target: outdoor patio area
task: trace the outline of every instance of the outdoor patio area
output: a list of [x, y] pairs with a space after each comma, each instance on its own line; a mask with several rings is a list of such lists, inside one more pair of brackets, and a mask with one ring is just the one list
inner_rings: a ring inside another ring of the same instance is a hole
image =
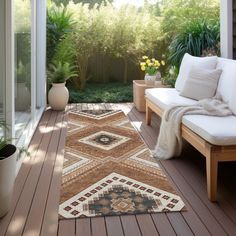
[[[12, 205], [8, 214], [0, 220], [0, 235], [15, 236], [25, 235], [34, 236], [38, 235], [47, 236], [53, 235], [66, 236], [74, 235], [83, 236], [92, 235], [96, 236], [109, 235], [113, 236], [120, 235], [135, 236], [142, 235], [146, 236], [159, 235], [199, 235], [203, 236], [210, 235], [235, 235], [236, 229], [236, 194], [235, 181], [236, 163], [224, 163], [219, 165], [219, 178], [218, 199], [218, 203], [213, 203], [208, 200], [206, 188], [205, 163], [205, 159], [193, 148], [187, 144], [181, 157], [166, 161], [161, 161], [160, 165], [167, 175], [169, 179], [174, 185], [177, 192], [182, 198], [186, 205], [186, 211], [175, 213], [172, 212], [168, 213], [146, 214], [123, 216], [85, 218], [73, 220], [62, 220], [58, 221], [58, 213], [63, 155], [67, 126], [67, 113], [61, 112], [57, 112], [47, 109], [42, 117], [37, 129], [32, 139], [29, 149], [31, 156], [26, 158], [16, 179]], [[140, 113], [134, 108], [132, 103], [120, 104], [111, 104], [75, 104], [69, 105], [67, 111], [71, 109], [83, 110], [104, 109], [109, 109], [123, 110], [139, 133], [150, 149], [154, 148], [156, 141], [160, 124], [160, 119], [155, 115], [153, 115], [152, 125], [148, 127], [145, 123], [145, 113]]]

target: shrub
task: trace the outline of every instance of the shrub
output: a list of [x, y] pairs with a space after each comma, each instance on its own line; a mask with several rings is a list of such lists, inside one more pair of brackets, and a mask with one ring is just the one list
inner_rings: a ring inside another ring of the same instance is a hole
[[[146, 52], [150, 54], [154, 54], [154, 49], [157, 45], [157, 39], [159, 31], [159, 24], [155, 16], [144, 9], [139, 9], [133, 6], [126, 6], [119, 8], [115, 8], [110, 4], [106, 3], [99, 6], [94, 6], [91, 10], [88, 5], [70, 3], [67, 5], [67, 9], [73, 16], [73, 20], [76, 22], [75, 27], [75, 31], [67, 35], [65, 39], [59, 45], [57, 54], [55, 55], [56, 60], [61, 60], [69, 62], [74, 62], [77, 67], [79, 76], [79, 80], [75, 81], [75, 86], [80, 90], [84, 88], [91, 75], [88, 74], [88, 68], [91, 61], [95, 56], [100, 55], [101, 60], [106, 61], [107, 57], [117, 58], [123, 60], [123, 81], [125, 85], [128, 81], [128, 72], [130, 63], [136, 64], [138, 66], [139, 58]], [[110, 63], [103, 63], [104, 76], [109, 69]], [[106, 81], [106, 79], [102, 79], [102, 81]]]
[[47, 62], [48, 66], [52, 61], [55, 55], [57, 48], [58, 44], [64, 39], [66, 34], [70, 32], [72, 32], [74, 23], [75, 23], [72, 18], [72, 13], [68, 12], [66, 7], [60, 6], [62, 7], [57, 7], [53, 4], [48, 7], [47, 14]]
[[163, 39], [166, 43], [168, 45], [178, 33], [182, 31], [183, 27], [193, 21], [204, 20], [208, 22], [219, 20], [220, 8], [220, 1], [218, 0], [164, 0], [163, 3], [163, 8], [161, 24], [161, 30], [163, 35]]
[[201, 20], [199, 21], [194, 21], [187, 24], [182, 30], [174, 39], [171, 43], [169, 47], [169, 59], [172, 64], [179, 67], [183, 57], [186, 52], [194, 56], [201, 56], [205, 51], [210, 49], [214, 50], [216, 55], [219, 51], [220, 33], [219, 21], [214, 24], [210, 23]]
[[93, 103], [108, 102], [112, 103], [123, 102], [132, 102], [133, 100], [133, 91], [132, 86], [131, 84], [127, 85], [124, 85], [120, 83], [113, 83], [115, 82], [107, 84], [102, 84], [88, 83], [84, 91], [79, 92], [75, 89], [71, 87], [69, 87], [70, 96], [70, 100], [69, 101], [73, 103], [82, 103], [84, 102], [89, 103], [89, 102]]

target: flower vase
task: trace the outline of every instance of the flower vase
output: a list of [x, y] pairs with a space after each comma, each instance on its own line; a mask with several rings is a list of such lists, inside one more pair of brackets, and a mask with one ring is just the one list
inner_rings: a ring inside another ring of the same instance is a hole
[[144, 78], [146, 85], [153, 86], [155, 82], [156, 78], [156, 74], [152, 75], [146, 74]]

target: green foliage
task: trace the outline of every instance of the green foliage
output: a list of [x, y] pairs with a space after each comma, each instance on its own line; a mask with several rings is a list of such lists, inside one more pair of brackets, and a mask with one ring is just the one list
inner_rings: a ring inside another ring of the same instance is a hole
[[73, 26], [75, 22], [72, 19], [72, 13], [68, 12], [66, 8], [62, 6], [61, 7], [57, 7], [54, 5], [52, 5], [48, 7], [47, 14], [47, 64], [50, 64], [52, 61], [57, 49], [57, 47], [60, 41], [62, 41], [65, 37], [65, 35], [73, 30]]
[[60, 61], [55, 64], [51, 64], [50, 63], [47, 75], [48, 73], [48, 78], [51, 83], [62, 83], [66, 82], [66, 80], [70, 79], [70, 78], [78, 76], [75, 71], [75, 67], [70, 65], [68, 62], [63, 63]]
[[[10, 139], [5, 138], [5, 136], [0, 136], [0, 151], [8, 144], [9, 140]], [[1, 120], [0, 123], [0, 131], [2, 128], [2, 130], [6, 129], [4, 130], [8, 129], [6, 122]], [[1, 160], [1, 156], [0, 158]]]
[[173, 66], [170, 66], [168, 69], [168, 70], [167, 74], [163, 77], [162, 78], [162, 83], [165, 85], [170, 85], [172, 87], [176, 86], [175, 85], [176, 79], [178, 75], [179, 71], [177, 67]]
[[27, 0], [15, 0], [14, 3], [14, 24], [14, 31], [17, 33], [31, 33], [31, 1]]
[[[62, 59], [68, 62], [73, 63], [78, 67], [79, 80], [75, 82], [75, 86], [79, 89], [83, 89], [90, 78], [88, 71], [89, 63], [95, 55], [100, 54], [102, 59], [105, 61], [105, 57], [122, 58], [124, 65], [124, 71], [123, 82], [127, 84], [128, 78], [127, 79], [129, 67], [128, 66], [131, 62], [137, 65], [141, 56], [146, 52], [150, 54], [154, 54], [154, 49], [157, 45], [157, 41], [159, 29], [159, 24], [155, 16], [151, 14], [145, 9], [138, 9], [137, 7], [128, 5], [120, 8], [115, 8], [110, 4], [106, 3], [100, 5], [99, 7], [95, 5], [91, 10], [88, 5], [78, 4], [71, 2], [67, 6], [67, 10], [73, 15], [73, 19], [76, 23], [74, 32], [70, 33], [60, 44], [57, 52], [55, 56], [56, 60]], [[105, 72], [109, 70], [110, 65], [107, 63], [103, 65], [104, 76], [106, 76]]]
[[[1, 151], [13, 140], [10, 138], [6, 138], [4, 134], [4, 132], [2, 136], [0, 136], [0, 151]], [[4, 120], [0, 120], [0, 131], [1, 129], [7, 131], [5, 130], [9, 130], [9, 128], [5, 121]], [[22, 155], [23, 153], [27, 156], [30, 156], [30, 154], [27, 149], [26, 149], [22, 147], [23, 148], [18, 148], [19, 152], [19, 155]], [[4, 156], [0, 156], [0, 160], [5, 158]]]
[[[110, 2], [110, 3], [114, 1], [112, 0], [72, 0], [72, 2], [76, 4], [77, 3], [89, 4], [89, 8], [93, 8], [96, 5], [100, 5], [104, 2]], [[60, 6], [58, 5], [64, 4], [62, 5], [67, 6], [71, 0], [52, 0], [52, 3], [53, 1], [56, 5]]]
[[[81, 90], [85, 88], [87, 81], [94, 79], [92, 77], [90, 66], [95, 64], [103, 72], [95, 78], [104, 81], [108, 81], [111, 76], [109, 76], [109, 71], [113, 70], [115, 60], [119, 62], [119, 67], [124, 66], [118, 70], [124, 74], [120, 78], [124, 84], [131, 80], [136, 76], [141, 56], [146, 54], [159, 60], [168, 56], [169, 45], [171, 44], [170, 51], [171, 63], [179, 67], [184, 51], [196, 55], [204, 55], [217, 49], [219, 37], [219, 26], [213, 22], [219, 22], [219, 0], [164, 0], [153, 5], [147, 0], [144, 7], [139, 8], [134, 6], [128, 5], [119, 8], [115, 8], [109, 1], [105, 2], [93, 0], [76, 0], [72, 1], [66, 0], [53, 0], [57, 4], [51, 3], [48, 14], [54, 16], [54, 10], [59, 12], [58, 17], [50, 18], [48, 22], [48, 61], [62, 61], [70, 64], [76, 66], [78, 75], [73, 81], [73, 86]], [[181, 40], [187, 42], [188, 46], [181, 45], [180, 48], [176, 48], [178, 44]], [[64, 11], [67, 17], [63, 16], [62, 24], [59, 19]], [[162, 76], [165, 74], [166, 66], [161, 69]], [[167, 75], [168, 81], [174, 81], [171, 76]], [[99, 64], [94, 63], [94, 62], [99, 56]], [[133, 76], [129, 76], [131, 71], [134, 71]], [[83, 4], [87, 2], [91, 4]]]
[[127, 85], [124, 85], [120, 83], [97, 84], [90, 83], [88, 83], [84, 91], [78, 91], [73, 88], [69, 87], [70, 97], [70, 102], [75, 103], [92, 102], [90, 103], [111, 102], [109, 103], [128, 102], [132, 102], [133, 100], [133, 93], [132, 86], [131, 84]]
[[194, 21], [187, 24], [183, 29], [174, 39], [171, 43], [169, 48], [170, 52], [169, 61], [175, 66], [179, 67], [183, 57], [186, 52], [194, 56], [202, 56], [204, 50], [212, 49], [216, 52], [215, 55], [219, 51], [218, 48], [220, 40], [220, 31], [219, 22], [214, 23], [213, 25], [201, 20], [197, 20], [199, 21]]
[[191, 23], [189, 22], [201, 20], [208, 22], [219, 20], [220, 8], [220, 0], [163, 0], [163, 11], [161, 24], [161, 28], [163, 36], [163, 40], [168, 44], [172, 41], [173, 37], [180, 32], [185, 25]]

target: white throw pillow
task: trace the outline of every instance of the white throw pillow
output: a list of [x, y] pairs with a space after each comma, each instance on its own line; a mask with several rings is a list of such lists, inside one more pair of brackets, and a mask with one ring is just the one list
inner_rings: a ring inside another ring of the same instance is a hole
[[192, 66], [196, 66], [200, 68], [207, 69], [215, 69], [217, 64], [217, 58], [216, 56], [210, 57], [196, 57], [189, 55], [191, 54], [186, 53], [183, 58], [182, 62], [181, 63], [179, 74], [177, 78], [177, 80], [175, 84], [175, 87], [177, 91], [181, 91], [184, 85], [184, 83], [188, 76], [189, 72], [192, 67]]
[[200, 67], [193, 66], [190, 70], [188, 77], [185, 82], [183, 88], [180, 92], [180, 95], [186, 97], [197, 100], [199, 100], [212, 97], [215, 95], [219, 79], [222, 72], [222, 70], [220, 69], [216, 69], [210, 70], [204, 69], [198, 68]]
[[235, 116], [236, 114], [236, 91], [235, 93], [236, 87], [236, 81], [235, 79], [233, 87], [234, 89], [231, 94], [229, 102], [229, 106], [231, 110], [234, 114]]

